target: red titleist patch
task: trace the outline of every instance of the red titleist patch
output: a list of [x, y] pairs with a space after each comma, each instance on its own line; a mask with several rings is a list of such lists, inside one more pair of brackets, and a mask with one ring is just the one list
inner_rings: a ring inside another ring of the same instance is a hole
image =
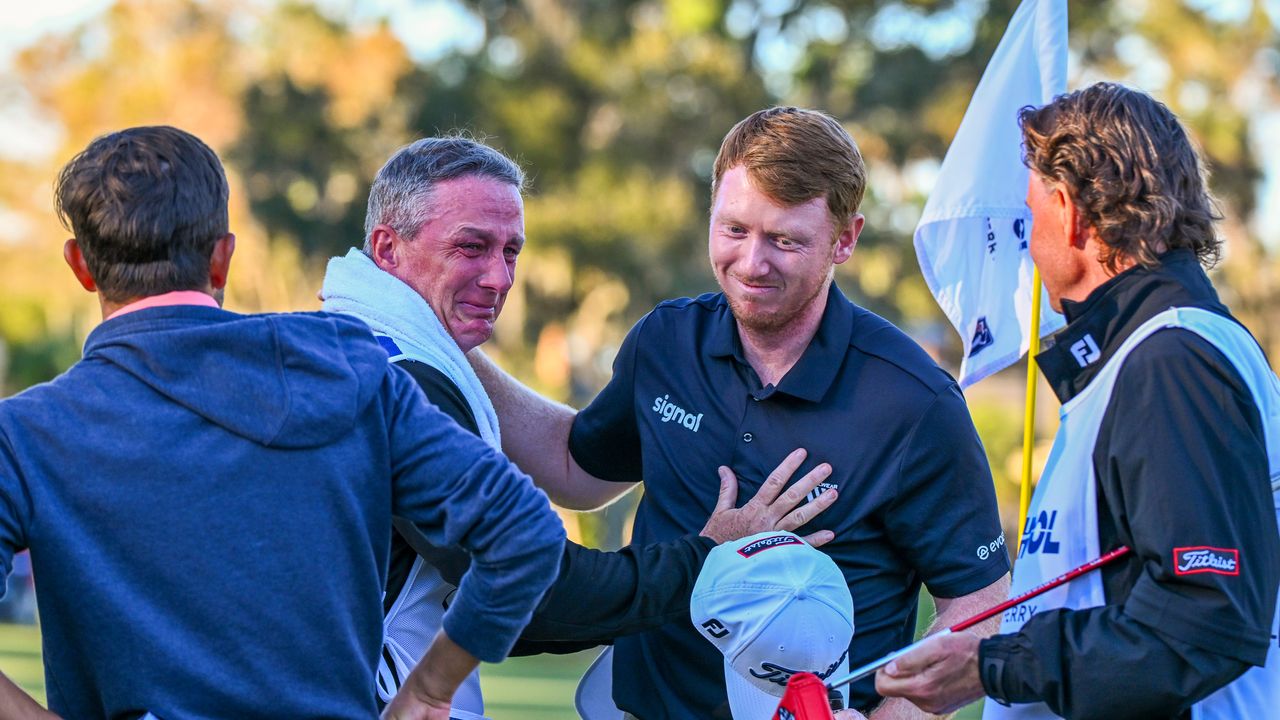
[[1201, 573], [1213, 573], [1232, 576], [1239, 575], [1239, 554], [1237, 549], [1202, 546], [1175, 548], [1173, 552], [1175, 575], [1187, 575]]
[[760, 539], [741, 548], [736, 552], [744, 557], [750, 557], [755, 554], [771, 548], [786, 545], [793, 545], [804, 544], [801, 540], [796, 537], [788, 535], [778, 535]]

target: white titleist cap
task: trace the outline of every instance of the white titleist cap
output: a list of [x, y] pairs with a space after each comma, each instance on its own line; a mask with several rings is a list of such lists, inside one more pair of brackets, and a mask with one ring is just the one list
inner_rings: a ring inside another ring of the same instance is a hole
[[724, 544], [710, 551], [691, 596], [691, 618], [698, 631], [721, 651], [725, 659], [725, 674], [730, 706], [735, 720], [767, 720], [773, 716], [789, 678], [797, 672], [812, 672], [823, 679], [848, 670], [848, 650], [853, 636], [853, 604], [845, 581], [835, 562], [791, 533], [773, 531]]

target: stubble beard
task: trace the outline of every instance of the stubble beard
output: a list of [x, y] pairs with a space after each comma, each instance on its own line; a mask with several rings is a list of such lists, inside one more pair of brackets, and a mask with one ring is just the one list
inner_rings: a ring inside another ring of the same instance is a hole
[[808, 309], [827, 284], [828, 279], [824, 279], [815, 283], [803, 301], [768, 311], [752, 311], [727, 291], [725, 296], [735, 319], [741, 328], [758, 335], [770, 335], [780, 333], [802, 316]]

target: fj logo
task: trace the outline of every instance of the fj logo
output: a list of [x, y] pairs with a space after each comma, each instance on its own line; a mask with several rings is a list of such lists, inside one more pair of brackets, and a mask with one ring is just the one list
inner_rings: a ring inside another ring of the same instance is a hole
[[1080, 367], [1086, 367], [1096, 361], [1100, 356], [1100, 352], [1095, 340], [1092, 338], [1091, 334], [1086, 334], [1084, 337], [1070, 346], [1070, 350]]
[[674, 422], [695, 433], [699, 430], [703, 413], [694, 414], [670, 402], [669, 394], [655, 398], [651, 409], [660, 416], [663, 423]]
[[702, 626], [710, 636], [717, 639], [725, 637], [730, 632], [717, 618], [713, 618], [701, 624]]

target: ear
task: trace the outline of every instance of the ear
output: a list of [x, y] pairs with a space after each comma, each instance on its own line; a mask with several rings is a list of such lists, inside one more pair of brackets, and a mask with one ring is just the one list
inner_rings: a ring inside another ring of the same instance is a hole
[[220, 290], [226, 287], [228, 279], [230, 262], [235, 248], [235, 234], [229, 233], [217, 240], [210, 258], [210, 284], [214, 290]]
[[855, 215], [837, 237], [834, 248], [833, 259], [833, 264], [841, 264], [849, 260], [854, 250], [858, 238], [864, 226], [865, 218], [861, 213]]
[[370, 234], [370, 256], [378, 267], [387, 272], [391, 272], [399, 266], [399, 248], [403, 240], [391, 226], [384, 224], [377, 224]]
[[75, 237], [69, 239], [64, 243], [63, 256], [65, 261], [78, 281], [84, 289], [90, 292], [97, 292], [96, 282], [89, 270], [86, 261]]
[[1072, 247], [1078, 250], [1083, 249], [1091, 233], [1081, 219], [1076, 202], [1062, 184], [1055, 183], [1051, 186], [1051, 197], [1053, 205], [1058, 214], [1058, 220], [1062, 233], [1062, 237], [1066, 238]]

